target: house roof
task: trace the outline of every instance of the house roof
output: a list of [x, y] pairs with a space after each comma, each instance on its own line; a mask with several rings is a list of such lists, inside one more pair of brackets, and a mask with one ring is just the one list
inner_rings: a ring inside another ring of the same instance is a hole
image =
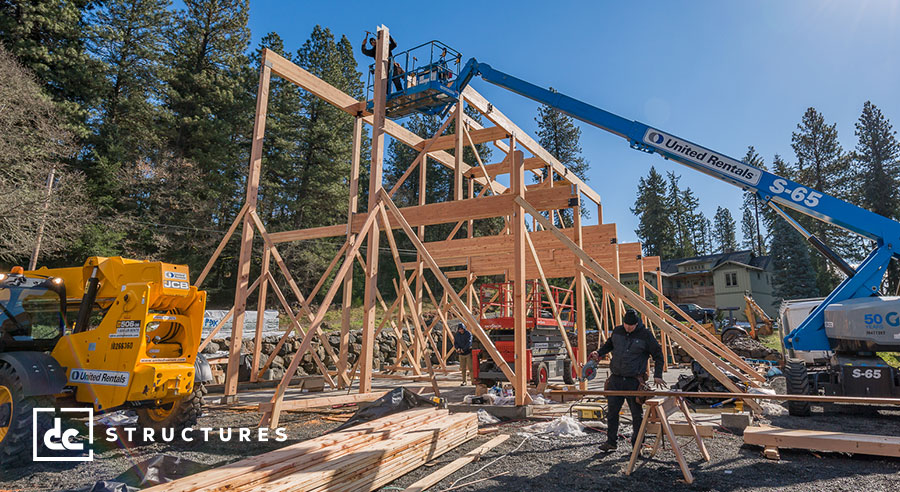
[[[750, 250], [732, 252], [666, 260], [661, 260], [661, 270], [663, 274], [668, 276], [701, 274], [709, 272], [729, 263], [735, 264], [754, 269], [767, 270], [771, 263], [771, 257], [767, 255], [765, 256], [754, 256]], [[693, 263], [708, 263], [709, 267], [702, 270], [693, 270], [685, 272], [679, 272], [679, 266]]]

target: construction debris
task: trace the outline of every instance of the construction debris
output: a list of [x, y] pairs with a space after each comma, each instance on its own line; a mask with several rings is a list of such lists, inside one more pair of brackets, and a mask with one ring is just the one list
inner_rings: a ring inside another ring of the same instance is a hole
[[562, 416], [552, 421], [534, 424], [523, 428], [523, 431], [535, 434], [549, 434], [554, 436], [567, 438], [572, 437], [581, 437], [585, 435], [584, 430], [585, 426], [573, 418], [568, 416]]
[[344, 491], [373, 490], [385, 485], [451, 449], [463, 444], [477, 435], [477, 417], [471, 413], [450, 414], [445, 409], [416, 409], [379, 419], [204, 472], [187, 478], [148, 489], [153, 492], [177, 492], [222, 490], [237, 491], [339, 490]]

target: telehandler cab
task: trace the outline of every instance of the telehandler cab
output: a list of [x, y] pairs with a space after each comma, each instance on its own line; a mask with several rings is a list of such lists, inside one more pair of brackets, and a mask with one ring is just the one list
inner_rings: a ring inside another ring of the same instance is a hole
[[[202, 412], [204, 384], [212, 379], [209, 363], [198, 353], [207, 294], [190, 285], [187, 266], [119, 258], [90, 257], [82, 267], [30, 270], [15, 267], [9, 274], [0, 274], [0, 468], [32, 455], [32, 447], [41, 445], [32, 441], [34, 407], [92, 407], [96, 414], [134, 408], [140, 427], [157, 429], [172, 428], [177, 431], [195, 425]], [[39, 421], [36, 426], [39, 430], [49, 422]]]

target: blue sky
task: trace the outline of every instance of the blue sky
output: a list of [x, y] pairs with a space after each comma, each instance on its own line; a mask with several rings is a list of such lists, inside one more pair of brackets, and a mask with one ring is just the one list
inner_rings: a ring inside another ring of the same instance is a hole
[[[464, 60], [472, 56], [508, 73], [545, 87], [551, 86], [568, 95], [740, 159], [751, 144], [770, 162], [776, 152], [792, 163], [791, 135], [807, 107], [816, 107], [837, 129], [845, 151], [855, 147], [854, 125], [866, 100], [872, 100], [897, 127], [900, 117], [900, 2], [891, 0], [747, 1], [681, 1], [583, 2], [562, 1], [470, 2], [297, 1], [253, 0], [250, 21], [254, 45], [268, 32], [277, 31], [291, 51], [300, 46], [317, 23], [330, 28], [337, 36], [344, 34], [356, 45], [379, 24], [388, 25], [401, 50], [436, 38], [461, 51]], [[602, 196], [605, 223], [616, 222], [620, 241], [634, 241], [637, 219], [631, 212], [639, 180], [652, 167], [682, 174], [681, 185], [691, 187], [699, 197], [702, 210], [711, 218], [717, 206], [729, 207], [739, 222], [740, 189], [677, 164], [629, 149], [626, 141], [581, 122], [583, 154], [589, 161], [588, 183]], [[533, 136], [537, 104], [478, 79], [472, 85]], [[595, 213], [587, 223], [597, 222]]]

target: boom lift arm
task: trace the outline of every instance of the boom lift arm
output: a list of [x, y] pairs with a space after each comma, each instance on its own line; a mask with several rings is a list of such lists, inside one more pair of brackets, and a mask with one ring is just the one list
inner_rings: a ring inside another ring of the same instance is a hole
[[[834, 302], [877, 295], [891, 256], [900, 256], [900, 223], [824, 193], [750, 165], [637, 121], [630, 120], [562, 94], [545, 89], [497, 70], [472, 58], [466, 64], [455, 81], [454, 89], [460, 93], [476, 74], [486, 81], [556, 109], [575, 118], [626, 139], [633, 149], [657, 154], [754, 193], [800, 231], [808, 241], [846, 273], [847, 277], [800, 325], [784, 338], [786, 348], [799, 351], [822, 352], [832, 351], [824, 326], [824, 309]], [[818, 239], [805, 230], [781, 209], [779, 205], [838, 226], [874, 241], [877, 246], [855, 270]]]

